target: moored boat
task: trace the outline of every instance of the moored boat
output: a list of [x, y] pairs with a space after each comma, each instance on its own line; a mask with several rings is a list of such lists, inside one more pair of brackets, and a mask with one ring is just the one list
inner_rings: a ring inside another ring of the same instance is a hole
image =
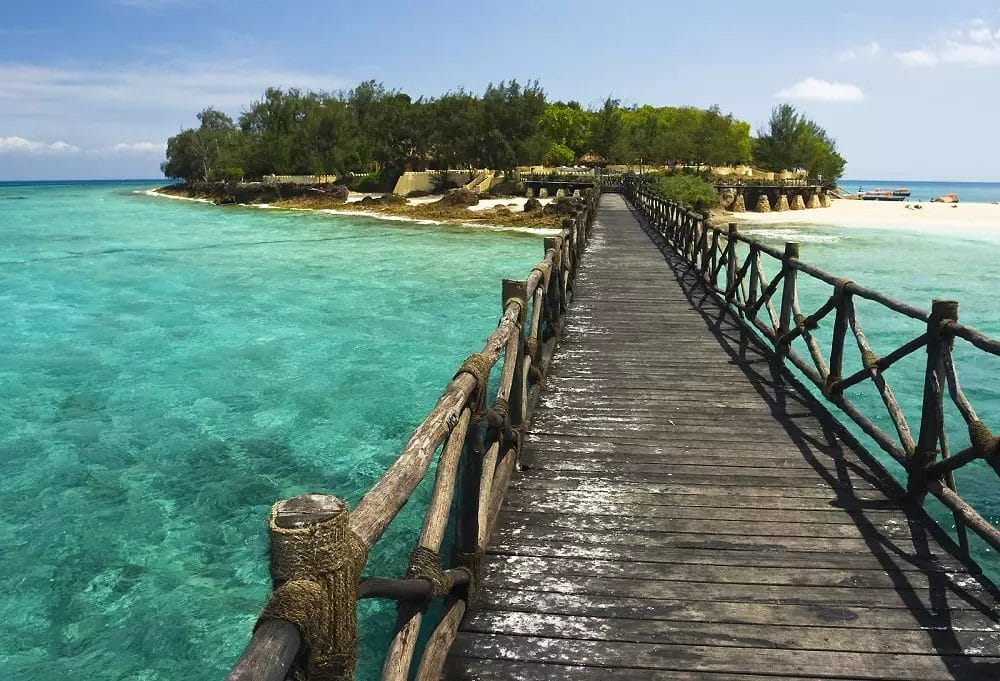
[[944, 203], [958, 203], [959, 201], [958, 195], [955, 193], [949, 193], [933, 198], [931, 202]]
[[859, 188], [858, 193], [859, 197], [863, 200], [870, 201], [905, 201], [910, 194], [908, 190], [892, 190], [877, 188], [865, 190]]

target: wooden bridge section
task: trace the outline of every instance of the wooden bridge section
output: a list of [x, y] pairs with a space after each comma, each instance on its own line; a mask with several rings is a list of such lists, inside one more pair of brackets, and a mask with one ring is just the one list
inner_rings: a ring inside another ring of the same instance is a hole
[[553, 360], [540, 405], [525, 434], [522, 472], [514, 476], [488, 550], [479, 606], [463, 624], [445, 668], [449, 679], [747, 679], [751, 678], [1000, 679], [1000, 628], [993, 588], [978, 581], [954, 555], [956, 547], [918, 508], [901, 501], [902, 489], [882, 474], [820, 405], [748, 342], [740, 322], [707, 292], [700, 274], [660, 242], [659, 234], [643, 226], [621, 196], [605, 195], [576, 283], [563, 341]]
[[[1000, 550], [1000, 529], [960, 497], [953, 472], [967, 465], [978, 475], [1000, 474], [1000, 438], [991, 433], [962, 389], [952, 350], [957, 339], [988, 355], [1000, 356], [1000, 342], [958, 322], [958, 303], [936, 300], [928, 313], [802, 262], [793, 243], [780, 250], [712, 225], [704, 217], [644, 192], [636, 178], [624, 178], [614, 195], [606, 183], [571, 199], [559, 233], [544, 240], [543, 257], [524, 279], [503, 281], [499, 322], [480, 351], [468, 356], [397, 458], [354, 508], [329, 492], [276, 502], [268, 519], [273, 590], [229, 681], [345, 681], [358, 676], [358, 601], [377, 598], [395, 604], [396, 621], [369, 620], [390, 634], [381, 669], [381, 681], [627, 680], [734, 681], [816, 679], [976, 680], [1000, 678], [1000, 624], [996, 587], [980, 574], [974, 556]], [[388, 575], [368, 558], [404, 506], [432, 473], [434, 478], [420, 530], [410, 525], [411, 557], [405, 573]], [[876, 356], [858, 321], [855, 298], [921, 323], [919, 335], [883, 357]], [[911, 428], [884, 375], [897, 361], [917, 351], [926, 359], [919, 428]], [[819, 402], [833, 404], [905, 471], [905, 490]], [[802, 313], [796, 281], [799, 274], [831, 287], [831, 297], [810, 315]], [[923, 511], [925, 498], [935, 498], [954, 515], [954, 539]], [[883, 404], [857, 405], [848, 389], [862, 383], [875, 389]], [[946, 412], [961, 417], [968, 441], [946, 426]], [[833, 317], [829, 340], [814, 332]], [[371, 661], [364, 661], [363, 678], [372, 678]]]

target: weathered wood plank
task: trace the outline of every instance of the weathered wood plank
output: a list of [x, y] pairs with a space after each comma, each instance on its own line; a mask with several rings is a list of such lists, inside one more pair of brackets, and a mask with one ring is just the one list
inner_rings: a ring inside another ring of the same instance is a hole
[[947, 634], [963, 631], [997, 632], [995, 625], [982, 617], [978, 611], [930, 612], [915, 612], [902, 608], [821, 604], [788, 604], [658, 599], [527, 591], [489, 586], [484, 590], [481, 612], [513, 611], [574, 616], [590, 616], [647, 621], [706, 622], [729, 624], [774, 624], [806, 627], [815, 626], [858, 628], [882, 631], [889, 637], [894, 630], [939, 630]]
[[572, 664], [596, 667], [765, 674], [781, 669], [791, 674], [819, 678], [834, 675], [843, 678], [909, 681], [917, 680], [994, 679], [1000, 671], [1000, 658], [956, 655], [910, 655], [871, 653], [837, 652], [822, 650], [790, 650], [778, 648], [741, 648], [737, 656], [731, 647], [654, 644], [573, 640], [525, 636], [494, 635], [463, 632], [457, 637], [453, 651], [458, 655], [468, 657], [533, 662]]
[[792, 626], [772, 622], [767, 624], [696, 622], [680, 622], [557, 615], [509, 611], [494, 611], [473, 616], [465, 625], [466, 631], [488, 634], [523, 635], [559, 639], [694, 646], [712, 646], [742, 648], [774, 648], [796, 650], [818, 650], [923, 655], [930, 648], [949, 655], [995, 656], [1000, 647], [1000, 631], [895, 630], [882, 636], [867, 629], [818, 626]]

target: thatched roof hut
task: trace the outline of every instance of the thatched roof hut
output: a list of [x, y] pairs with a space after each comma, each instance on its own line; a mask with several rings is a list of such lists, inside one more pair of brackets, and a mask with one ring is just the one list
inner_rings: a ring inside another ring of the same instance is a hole
[[579, 164], [590, 167], [604, 167], [608, 165], [608, 161], [594, 151], [589, 151], [581, 156], [578, 160]]

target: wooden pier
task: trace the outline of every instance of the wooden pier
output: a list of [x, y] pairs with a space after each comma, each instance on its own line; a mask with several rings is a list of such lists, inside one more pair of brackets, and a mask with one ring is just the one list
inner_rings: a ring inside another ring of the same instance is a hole
[[[381, 676], [388, 681], [539, 679], [729, 681], [781, 679], [1000, 679], [1000, 619], [997, 587], [978, 573], [968, 533], [998, 549], [1000, 532], [958, 497], [951, 471], [970, 462], [1000, 467], [1000, 443], [978, 419], [962, 390], [950, 355], [955, 337], [998, 355], [1000, 343], [956, 323], [957, 309], [937, 304], [930, 315], [800, 263], [794, 244], [781, 253], [751, 242], [744, 261], [737, 231], [716, 229], [697, 215], [626, 188], [626, 195], [589, 193], [558, 236], [546, 239], [544, 258], [523, 281], [504, 281], [500, 324], [481, 351], [468, 358], [393, 466], [353, 510], [332, 495], [310, 495], [277, 503], [269, 521], [275, 591], [230, 679], [278, 681], [294, 670], [316, 681], [354, 677], [357, 600], [365, 598], [394, 599], [400, 608]], [[433, 494], [405, 576], [369, 576], [367, 553], [436, 462]], [[857, 295], [926, 322], [928, 332], [881, 359], [872, 354], [852, 308]], [[913, 436], [882, 373], [901, 356], [926, 349], [928, 369], [919, 434]], [[899, 436], [895, 441], [844, 398], [844, 388], [869, 379], [878, 387]], [[836, 403], [909, 472], [902, 487], [819, 401]], [[830, 280], [831, 300], [811, 315], [802, 315], [795, 289], [796, 272]], [[939, 419], [948, 394], [969, 424], [970, 445], [952, 454]], [[944, 531], [922, 509], [930, 493], [955, 513], [956, 534]], [[827, 315], [834, 315], [834, 344], [827, 358], [809, 332]], [[864, 368], [843, 378], [844, 338], [856, 336]], [[795, 379], [786, 366], [797, 366], [820, 390], [818, 397]], [[760, 256], [776, 256], [780, 270], [768, 282]], [[493, 365], [496, 390], [485, 390]]]
[[927, 518], [897, 500], [901, 490], [870, 467], [866, 457], [846, 443], [841, 429], [809, 395], [789, 384], [701, 284], [701, 276], [677, 255], [666, 257], [620, 196], [605, 196], [588, 254], [577, 276], [577, 291], [540, 407], [526, 433], [523, 457], [528, 467], [512, 481], [489, 551], [480, 608], [464, 624], [451, 654], [447, 679], [728, 679], [730, 674], [814, 678], [984, 679], [1000, 677], [1000, 641], [995, 600], [942, 545]]

